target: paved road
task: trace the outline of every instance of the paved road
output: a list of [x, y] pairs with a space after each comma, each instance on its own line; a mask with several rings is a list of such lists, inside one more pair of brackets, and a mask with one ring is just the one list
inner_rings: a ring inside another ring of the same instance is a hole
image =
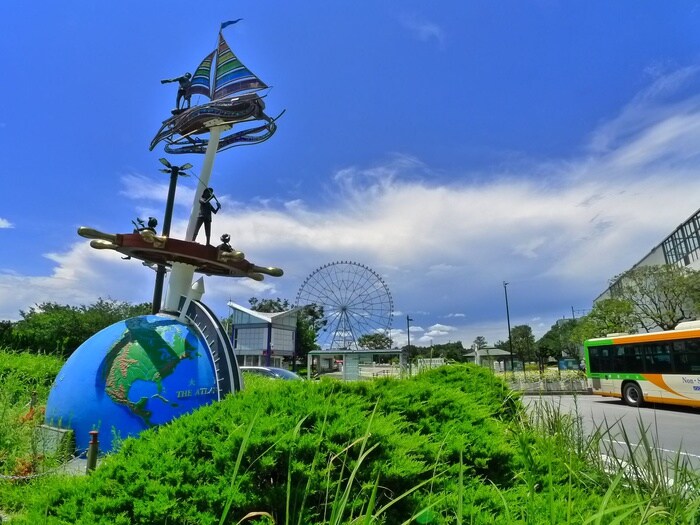
[[653, 446], [667, 458], [673, 458], [678, 450], [696, 470], [700, 470], [700, 410], [696, 409], [668, 406], [647, 406], [638, 409], [626, 406], [616, 399], [587, 395], [575, 396], [567, 395], [555, 396], [525, 396], [524, 401], [530, 407], [540, 399], [570, 413], [578, 412], [582, 419], [586, 432], [591, 433], [595, 428], [610, 429], [604, 438], [619, 451], [626, 451], [625, 439], [623, 433], [623, 426], [629, 442], [635, 445], [640, 442], [640, 427], [646, 429], [647, 436], [652, 440]]

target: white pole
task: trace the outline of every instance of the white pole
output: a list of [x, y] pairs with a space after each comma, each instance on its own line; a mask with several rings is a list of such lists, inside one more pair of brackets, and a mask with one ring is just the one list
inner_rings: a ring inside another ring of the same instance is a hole
[[200, 301], [205, 291], [204, 284], [204, 280], [201, 276], [191, 287], [186, 299], [179, 317], [179, 321], [184, 321], [188, 309], [190, 304], [192, 300]]
[[[186, 234], [186, 240], [190, 240], [194, 234], [199, 211], [199, 200], [204, 190], [208, 185], [212, 173], [214, 160], [218, 147], [221, 132], [231, 127], [229, 126], [217, 126], [217, 121], [212, 121], [205, 124], [210, 126], [210, 136], [205, 155], [200, 178], [195, 195], [190, 218]], [[165, 310], [173, 312], [178, 311], [181, 296], [187, 296], [191, 287], [195, 266], [179, 263], [173, 263], [168, 284], [168, 289], [165, 304]]]

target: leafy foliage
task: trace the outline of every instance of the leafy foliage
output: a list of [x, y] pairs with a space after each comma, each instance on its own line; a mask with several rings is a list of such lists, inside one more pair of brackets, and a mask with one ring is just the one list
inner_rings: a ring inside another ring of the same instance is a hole
[[681, 321], [694, 319], [698, 312], [697, 306], [700, 295], [700, 273], [689, 268], [672, 265], [637, 266], [613, 279], [612, 294], [614, 298], [627, 301], [634, 306], [634, 317], [639, 326], [648, 331], [658, 327], [664, 330], [671, 330]]
[[474, 339], [473, 343], [476, 347], [477, 349], [481, 349], [487, 347], [488, 345], [486, 338], [483, 336], [478, 336]]
[[150, 303], [135, 305], [100, 298], [97, 302], [89, 306], [83, 305], [78, 307], [47, 302], [30, 307], [28, 311], [20, 311], [21, 320], [13, 324], [10, 335], [6, 337], [6, 345], [15, 349], [24, 349], [37, 353], [44, 353], [67, 357], [87, 339], [104, 328], [118, 321], [150, 312]]
[[[24, 500], [18, 487], [14, 493], [0, 491], [14, 509], [13, 524], [212, 524], [252, 522], [299, 524], [364, 523], [368, 524], [429, 523], [439, 524], [584, 523], [644, 523], [691, 522], [695, 504], [677, 506], [672, 516], [659, 506], [659, 521], [647, 519], [654, 491], [640, 492], [607, 477], [604, 472], [597, 441], [584, 441], [580, 423], [565, 414], [543, 413], [532, 423], [501, 380], [480, 367], [458, 365], [431, 370], [409, 380], [382, 379], [372, 382], [342, 383], [330, 380], [289, 382], [252, 378], [243, 392], [125, 442], [120, 452], [106, 458], [90, 477], [68, 478], [57, 476], [37, 479], [26, 486]], [[683, 479], [682, 493], [692, 486]], [[683, 514], [691, 519], [672, 521]]]
[[550, 357], [559, 358], [565, 355], [573, 358], [580, 359], [581, 355], [580, 343], [574, 335], [574, 334], [581, 321], [570, 319], [561, 319], [554, 324], [537, 342], [537, 349], [536, 353], [538, 358], [541, 362]]
[[594, 304], [590, 313], [579, 319], [571, 335], [573, 341], [580, 343], [588, 339], [596, 337], [602, 337], [612, 333], [636, 333], [636, 317], [634, 311], [634, 306], [629, 300], [613, 298], [608, 298], [599, 301]]
[[418, 359], [423, 358], [443, 358], [450, 362], [466, 362], [466, 351], [461, 341], [457, 341], [440, 344], [432, 345], [425, 347], [419, 347], [414, 345], [406, 346], [402, 348], [408, 352], [409, 361], [414, 362]]
[[[48, 512], [48, 523], [216, 523], [230, 501], [229, 516], [241, 516], [254, 511], [267, 511], [279, 520], [289, 512], [301, 523], [322, 523], [336, 494], [348, 491], [345, 513], [360, 513], [377, 479], [382, 489], [375, 494], [375, 508], [380, 508], [402, 493], [408, 496], [394, 503], [385, 523], [400, 523], [439, 492], [449, 493], [454, 487], [445, 480], [431, 489], [411, 491], [418, 483], [434, 481], [437, 472], [459, 472], [461, 455], [465, 472], [507, 488], [513, 481], [512, 473], [519, 463], [511, 442], [504, 438], [510, 420], [517, 408], [504, 384], [488, 372], [474, 366], [433, 370], [409, 381], [387, 380], [361, 383], [268, 381], [254, 377], [243, 392], [124, 443], [120, 452], [106, 460], [87, 482], [79, 479], [49, 491], [35, 512]], [[234, 477], [235, 459], [242, 447], [246, 447], [239, 468]], [[30, 513], [29, 520], [39, 515]]]
[[261, 312], [272, 313], [278, 313], [287, 311], [292, 309], [293, 307], [287, 299], [261, 299], [254, 297], [252, 297], [248, 300], [252, 310]]
[[510, 338], [512, 343], [513, 353], [524, 363], [535, 359], [535, 340], [530, 325], [517, 325], [512, 328]]

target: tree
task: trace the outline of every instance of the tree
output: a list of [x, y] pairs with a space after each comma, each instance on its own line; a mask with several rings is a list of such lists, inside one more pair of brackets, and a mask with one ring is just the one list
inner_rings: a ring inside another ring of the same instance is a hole
[[477, 349], [481, 349], [486, 347], [489, 345], [488, 344], [485, 337], [481, 336], [477, 336], [473, 342], [473, 343]]
[[626, 299], [609, 298], [598, 301], [594, 304], [590, 313], [580, 318], [573, 329], [571, 336], [573, 341], [577, 343], [582, 344], [585, 340], [596, 337], [602, 337], [612, 333], [636, 333], [636, 317], [634, 311], [634, 305]]
[[271, 313], [277, 313], [287, 311], [293, 308], [287, 299], [275, 298], [277, 299], [259, 299], [255, 297], [252, 297], [248, 300], [252, 310], [260, 312]]
[[78, 307], [47, 302], [30, 307], [28, 311], [19, 311], [22, 319], [13, 325], [10, 337], [12, 347], [16, 349], [27, 349], [31, 351], [55, 354], [67, 357], [71, 354], [87, 339], [104, 328], [124, 319], [150, 313], [150, 303], [135, 304], [101, 299], [89, 306], [82, 305]]
[[432, 348], [433, 355], [437, 357], [441, 357], [449, 361], [461, 362], [466, 361], [465, 350], [460, 340], [455, 342], [451, 342], [435, 345]]
[[8, 320], [0, 321], [0, 347], [11, 347], [12, 343], [12, 336], [14, 323]]
[[672, 265], [653, 265], [633, 268], [612, 280], [615, 284], [611, 288], [613, 298], [629, 301], [634, 306], [634, 316], [637, 323], [647, 332], [657, 327], [663, 330], [671, 330], [681, 321], [694, 319], [697, 313], [697, 299], [700, 295], [700, 272]]
[[496, 348], [507, 351], [510, 351], [510, 346], [508, 341], [507, 340], [505, 341], [499, 340], [494, 343], [494, 348]]
[[[418, 358], [425, 356], [424, 348], [412, 344], [402, 347], [402, 350], [406, 353], [408, 361], [414, 364]], [[429, 356], [429, 349], [428, 354]]]
[[536, 355], [542, 372], [546, 362], [549, 357], [553, 357], [558, 359], [565, 355], [580, 360], [581, 358], [581, 345], [574, 335], [581, 320], [565, 319], [561, 319], [554, 324], [536, 343]]
[[414, 362], [418, 359], [439, 358], [443, 358], [449, 361], [463, 362], [467, 360], [465, 355], [466, 351], [461, 341], [440, 344], [432, 345], [425, 347], [419, 347], [412, 344], [409, 346], [405, 346], [401, 349], [407, 353], [409, 362]]
[[512, 328], [511, 333], [511, 337], [513, 352], [523, 363], [533, 360], [535, 357], [535, 340], [530, 326], [526, 325], [519, 325]]
[[[296, 359], [304, 359], [309, 351], [319, 349], [316, 340], [318, 332], [325, 326], [326, 322], [323, 318], [324, 314], [322, 306], [311, 304], [300, 308], [297, 314], [296, 339], [295, 342], [295, 358], [293, 362], [293, 369], [296, 365]], [[287, 299], [275, 298], [277, 299], [260, 299], [252, 297], [248, 300], [252, 310], [261, 312], [274, 313], [283, 312], [293, 308]]]
[[358, 344], [360, 348], [366, 348], [372, 350], [392, 349], [393, 340], [387, 335], [383, 333], [376, 333], [374, 334], [365, 334], [358, 338]]

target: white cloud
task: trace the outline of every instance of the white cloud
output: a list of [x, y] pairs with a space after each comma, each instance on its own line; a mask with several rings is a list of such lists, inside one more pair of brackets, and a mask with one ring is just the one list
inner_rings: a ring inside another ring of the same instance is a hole
[[696, 111], [698, 103], [696, 95], [700, 74], [700, 66], [690, 66], [664, 73], [665, 66], [654, 64], [647, 71], [654, 80], [649, 86], [639, 92], [622, 110], [620, 114], [599, 126], [591, 135], [590, 144], [592, 151], [600, 153], [612, 151], [625, 142], [634, 142], [633, 137], [664, 121], [668, 117], [681, 116]]
[[44, 302], [53, 302], [72, 305], [91, 304], [99, 297], [140, 302], [145, 300], [140, 293], [152, 272], [139, 265], [135, 272], [137, 263], [133, 260], [126, 264], [117, 253], [92, 250], [86, 242], [72, 245], [66, 252], [60, 254], [54, 253], [44, 255], [56, 264], [53, 271], [49, 276], [31, 276], [14, 273], [0, 273], [0, 318], [14, 320], [19, 319], [19, 309], [25, 310], [32, 305]]
[[438, 323], [433, 325], [429, 327], [429, 331], [433, 331], [450, 332], [455, 330], [455, 327], [441, 324]]
[[[169, 188], [169, 178], [165, 175], [161, 180], [156, 178], [134, 173], [121, 176], [122, 189], [119, 193], [132, 200], [142, 202], [154, 201], [160, 204], [166, 202]], [[175, 195], [175, 205], [186, 207], [191, 207], [194, 201], [195, 189], [179, 181]]]
[[14, 226], [10, 221], [1, 217], [0, 218], [0, 229], [2, 229], [13, 228]]
[[[281, 203], [260, 201], [223, 207], [213, 222], [212, 240], [226, 232], [232, 235], [231, 243], [257, 265], [283, 267], [286, 276], [261, 282], [237, 279], [207, 278], [207, 301], [218, 313], [229, 298], [244, 305], [250, 296], [286, 297], [293, 300], [304, 278], [323, 263], [340, 260], [358, 260], [380, 273], [390, 288], [397, 313], [393, 323], [396, 336], [405, 336], [405, 312], [429, 330], [411, 325], [411, 335], [433, 338], [435, 343], [462, 340], [466, 347], [479, 334], [491, 342], [507, 338], [502, 282], [508, 280], [512, 325], [531, 323], [538, 316], [537, 336], [573, 307], [586, 308], [605, 287], [609, 278], [631, 266], [698, 208], [697, 197], [700, 192], [700, 96], [662, 103], [694, 77], [694, 69], [672, 78], [663, 77], [592, 135], [591, 148], [579, 158], [552, 160], [525, 168], [522, 172], [480, 173], [478, 185], [472, 177], [456, 177], [448, 183], [413, 156], [398, 154], [385, 163], [367, 167], [347, 166], [330, 177], [328, 196], [323, 205], [297, 200]], [[0, 274], [0, 318], [15, 318], [19, 309], [43, 300], [86, 303], [100, 296], [141, 301], [148, 300], [153, 275], [135, 261], [121, 261], [118, 255], [92, 251], [85, 242], [48, 257], [57, 265], [49, 276], [21, 276], [17, 272]], [[139, 206], [163, 206], [168, 184], [157, 184], [136, 174], [123, 177], [124, 192]], [[180, 214], [192, 204], [193, 189], [183, 185], [177, 188]], [[470, 319], [469, 324], [450, 326], [432, 324], [438, 319], [462, 317]], [[187, 222], [182, 217], [172, 223], [175, 236], [183, 234]]]
[[401, 16], [400, 21], [402, 26], [410, 31], [415, 37], [422, 41], [429, 41], [434, 40], [440, 45], [444, 44], [445, 38], [444, 30], [438, 25], [422, 18], [415, 14], [407, 15]]

